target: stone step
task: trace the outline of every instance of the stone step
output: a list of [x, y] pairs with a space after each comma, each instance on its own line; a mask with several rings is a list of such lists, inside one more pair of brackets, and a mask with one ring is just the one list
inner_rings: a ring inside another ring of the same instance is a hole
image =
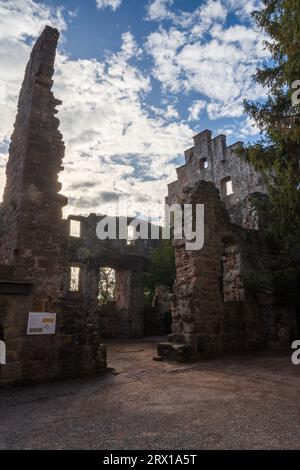
[[163, 343], [159, 343], [157, 349], [159, 358], [163, 358], [180, 362], [186, 362], [190, 360], [192, 355], [192, 350], [190, 346], [186, 344], [182, 344], [170, 343], [167, 342]]

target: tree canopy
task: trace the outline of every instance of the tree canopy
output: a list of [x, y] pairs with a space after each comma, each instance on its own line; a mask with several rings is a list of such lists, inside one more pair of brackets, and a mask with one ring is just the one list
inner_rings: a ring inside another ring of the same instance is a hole
[[244, 148], [244, 156], [256, 169], [262, 173], [268, 192], [268, 198], [258, 207], [264, 218], [267, 236], [277, 249], [278, 255], [274, 264], [274, 283], [292, 287], [286, 293], [297, 297], [296, 303], [300, 304], [300, 298], [296, 291], [300, 289], [300, 270], [299, 266], [300, 256], [300, 149], [300, 0], [262, 0], [262, 10], [253, 12], [253, 17], [257, 25], [266, 36], [265, 46], [271, 54], [267, 64], [258, 69], [254, 80], [265, 88], [268, 97], [262, 102], [245, 102], [245, 110], [250, 116], [261, 132], [261, 140]]

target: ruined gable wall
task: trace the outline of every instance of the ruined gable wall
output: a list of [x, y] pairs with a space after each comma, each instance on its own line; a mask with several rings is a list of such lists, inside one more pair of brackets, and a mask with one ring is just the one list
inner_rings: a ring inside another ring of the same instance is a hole
[[[194, 146], [185, 152], [185, 157], [186, 163], [177, 170], [177, 181], [169, 185], [167, 201], [170, 204], [174, 203], [178, 194], [182, 191], [185, 186], [191, 186], [200, 180], [213, 182], [221, 194], [222, 199], [225, 203], [227, 209], [230, 211], [231, 219], [234, 223], [243, 223], [247, 214], [242, 215], [239, 206], [249, 194], [256, 193], [266, 193], [260, 176], [255, 170], [240, 157], [236, 154], [236, 150], [241, 146], [241, 142], [227, 147], [226, 142], [226, 137], [221, 135], [213, 139], [211, 131], [206, 130], [194, 137]], [[234, 194], [227, 196], [225, 195], [222, 187], [222, 181], [231, 176]], [[207, 169], [200, 163], [207, 159]]]
[[[70, 297], [68, 292], [67, 229], [67, 222], [62, 219], [62, 209], [68, 200], [59, 193], [61, 186], [58, 180], [64, 154], [64, 145], [62, 136], [58, 129], [59, 121], [56, 117], [56, 106], [61, 103], [55, 99], [52, 92], [55, 54], [59, 34], [57, 30], [47, 26], [34, 46], [27, 68], [18, 104], [18, 111], [7, 164], [7, 179], [1, 213], [0, 266], [0, 282], [6, 281], [18, 284], [26, 282], [32, 285], [30, 292], [21, 295], [2, 293], [0, 297], [0, 319], [7, 348], [7, 364], [0, 369], [0, 384], [19, 382], [31, 382], [83, 375], [106, 369], [105, 347], [100, 343], [99, 321], [90, 310], [88, 299]], [[57, 314], [56, 335], [43, 335], [31, 336], [27, 335], [28, 312], [45, 312]]]
[[59, 121], [56, 117], [56, 106], [61, 103], [54, 98], [52, 91], [55, 55], [59, 34], [56, 29], [46, 27], [33, 49], [27, 66], [18, 104], [18, 111], [10, 146], [6, 173], [7, 179], [1, 211], [2, 233], [0, 251], [0, 263], [13, 265], [15, 277], [31, 280], [38, 280], [36, 288], [42, 295], [45, 289], [50, 297], [57, 298], [63, 294], [64, 272], [64, 253], [66, 237], [65, 225], [62, 219], [62, 207], [67, 204], [67, 199], [60, 194], [61, 186], [58, 180], [58, 175], [62, 168], [62, 160], [64, 156], [64, 145], [61, 134], [58, 129]]

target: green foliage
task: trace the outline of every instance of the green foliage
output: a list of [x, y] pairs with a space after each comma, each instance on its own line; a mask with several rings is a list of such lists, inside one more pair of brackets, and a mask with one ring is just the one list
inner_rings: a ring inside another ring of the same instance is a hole
[[292, 86], [295, 81], [300, 80], [300, 0], [263, 0], [264, 9], [254, 12], [253, 16], [259, 28], [268, 35], [269, 39], [265, 41], [265, 46], [272, 55], [271, 65], [267, 65], [257, 70], [255, 81], [267, 89], [267, 98], [265, 102], [259, 103], [245, 102], [245, 110], [252, 117], [264, 136], [259, 143], [248, 147], [247, 154], [250, 161], [262, 168], [272, 168], [275, 161], [281, 165], [280, 170], [285, 168], [287, 163], [292, 166], [299, 180], [300, 121], [300, 104], [293, 104], [293, 95], [295, 91]]
[[[245, 102], [245, 110], [255, 122], [261, 131], [262, 137], [260, 141], [244, 148], [244, 156], [263, 176], [268, 191], [269, 197], [257, 205], [264, 219], [267, 237], [277, 251], [278, 255], [274, 261], [272, 268], [274, 282], [279, 292], [290, 292], [293, 296], [300, 286], [300, 271], [299, 264], [300, 242], [300, 192], [299, 188], [300, 176], [300, 105], [292, 99], [295, 91], [292, 84], [300, 78], [300, 0], [262, 0], [263, 8], [253, 13], [253, 17], [257, 25], [269, 37], [265, 42], [265, 47], [271, 52], [271, 59], [267, 65], [257, 70], [255, 78], [256, 82], [265, 87], [267, 92], [267, 99], [262, 103]], [[300, 305], [298, 296], [295, 302]]]
[[145, 286], [145, 296], [147, 301], [151, 304], [154, 294], [156, 285], [163, 285], [168, 286], [172, 288], [176, 277], [175, 256], [174, 249], [170, 240], [161, 240], [159, 246], [153, 250], [152, 254], [151, 261], [148, 271], [146, 275]]
[[100, 306], [106, 305], [114, 301], [115, 299], [116, 287], [116, 283], [115, 272], [113, 269], [106, 267], [100, 269], [99, 286], [99, 291], [98, 302]]

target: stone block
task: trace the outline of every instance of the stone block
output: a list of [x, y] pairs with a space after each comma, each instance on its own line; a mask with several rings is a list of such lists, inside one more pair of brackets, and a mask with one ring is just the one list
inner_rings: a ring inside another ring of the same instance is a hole
[[169, 360], [181, 362], [185, 362], [190, 360], [192, 356], [192, 348], [188, 345], [184, 344], [164, 343], [159, 343], [157, 348], [158, 356], [158, 357], [162, 357]]

